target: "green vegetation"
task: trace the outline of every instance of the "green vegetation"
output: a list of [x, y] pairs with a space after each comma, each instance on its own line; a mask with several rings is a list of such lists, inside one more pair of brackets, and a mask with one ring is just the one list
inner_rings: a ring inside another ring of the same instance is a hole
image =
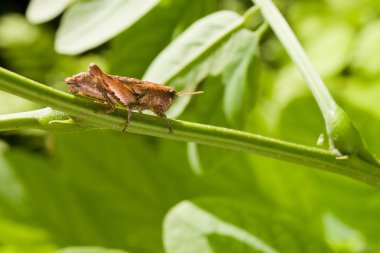
[[[116, 0], [60, 1], [31, 0], [24, 13], [14, 4], [5, 4], [0, 19], [0, 124], [0, 253], [95, 253], [160, 252], [179, 253], [208, 252], [347, 252], [359, 253], [380, 251], [379, 229], [380, 197], [380, 165], [374, 154], [380, 154], [380, 111], [377, 106], [380, 97], [379, 70], [380, 7], [377, 1], [276, 1], [276, 7], [270, 0], [193, 0]], [[86, 70], [90, 62], [95, 62], [111, 74], [134, 77], [170, 85], [177, 90], [203, 90], [206, 94], [179, 98], [168, 112], [175, 133], [169, 135], [164, 121], [157, 116], [135, 113], [126, 135], [122, 133], [127, 112], [121, 107], [113, 115], [94, 112], [105, 107], [89, 99], [68, 94], [63, 78]]]

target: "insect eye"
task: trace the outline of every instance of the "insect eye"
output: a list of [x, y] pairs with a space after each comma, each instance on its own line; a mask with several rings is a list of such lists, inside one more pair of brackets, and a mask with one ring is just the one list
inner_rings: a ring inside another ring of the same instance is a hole
[[171, 89], [169, 93], [171, 97], [175, 97], [176, 93], [177, 92], [173, 89], [172, 91]]

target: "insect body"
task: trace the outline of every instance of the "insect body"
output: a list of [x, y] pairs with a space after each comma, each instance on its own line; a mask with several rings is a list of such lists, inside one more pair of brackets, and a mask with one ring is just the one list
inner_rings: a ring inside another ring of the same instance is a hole
[[177, 92], [171, 87], [164, 85], [132, 78], [105, 74], [96, 64], [90, 64], [88, 72], [83, 72], [67, 78], [65, 80], [71, 92], [75, 94], [86, 96], [107, 102], [112, 107], [105, 112], [111, 112], [116, 109], [116, 105], [120, 105], [128, 109], [128, 116], [125, 128], [125, 130], [131, 119], [131, 110], [136, 110], [140, 112], [144, 110], [149, 110], [161, 117], [166, 119], [169, 131], [169, 133], [172, 133], [172, 129], [169, 121], [168, 121], [165, 113], [170, 107], [177, 96], [193, 94], [199, 94], [204, 92]]

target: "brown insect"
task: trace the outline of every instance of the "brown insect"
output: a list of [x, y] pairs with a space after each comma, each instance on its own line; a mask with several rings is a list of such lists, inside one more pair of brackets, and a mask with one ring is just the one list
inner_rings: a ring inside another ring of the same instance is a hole
[[110, 109], [105, 110], [104, 113], [109, 113], [116, 110], [116, 104], [128, 108], [128, 116], [124, 130], [125, 131], [132, 116], [131, 111], [136, 110], [140, 112], [144, 110], [149, 110], [166, 120], [169, 131], [169, 133], [172, 133], [172, 129], [170, 123], [167, 118], [165, 113], [170, 107], [177, 96], [200, 94], [204, 92], [176, 92], [172, 87], [147, 81], [143, 81], [138, 79], [113, 75], [106, 75], [96, 64], [90, 64], [88, 72], [82, 72], [65, 79], [71, 93], [90, 97], [105, 102], [110, 105]]

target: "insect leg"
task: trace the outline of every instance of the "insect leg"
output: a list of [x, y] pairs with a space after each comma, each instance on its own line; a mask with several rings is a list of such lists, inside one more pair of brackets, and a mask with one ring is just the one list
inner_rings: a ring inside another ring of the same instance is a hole
[[162, 114], [164, 115], [160, 117], [164, 118], [167, 124], [168, 130], [169, 130], [169, 134], [172, 134], [173, 132], [170, 121], [169, 120], [165, 114]]
[[165, 113], [161, 110], [156, 108], [157, 109], [153, 109], [153, 112], [162, 118], [166, 120], [164, 121], [166, 121], [169, 132], [169, 134], [172, 134], [173, 132], [171, 125], [171, 124]]
[[131, 122], [132, 116], [132, 110], [130, 106], [127, 107], [128, 111], [127, 122], [126, 120], [125, 125], [123, 129], [123, 132], [127, 132], [127, 130], [130, 120]]
[[105, 89], [101, 86], [100, 85], [96, 85], [97, 89], [101, 92], [105, 100], [110, 106], [112, 108], [101, 110], [99, 111], [106, 113], [111, 113], [115, 111], [116, 109], [115, 105], [114, 104], [109, 97], [109, 95]]

